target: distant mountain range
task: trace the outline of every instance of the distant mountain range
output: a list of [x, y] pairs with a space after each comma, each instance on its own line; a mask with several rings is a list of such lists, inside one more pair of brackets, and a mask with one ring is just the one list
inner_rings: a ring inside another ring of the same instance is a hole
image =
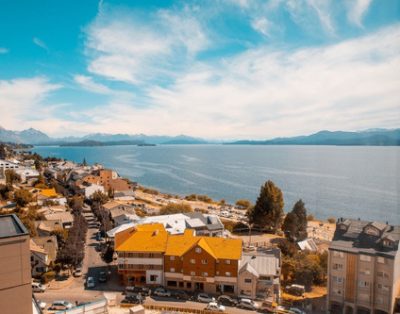
[[283, 138], [277, 138], [270, 140], [243, 140], [231, 142], [225, 144], [232, 144], [239, 145], [237, 144], [250, 145], [321, 145], [358, 146], [362, 145], [377, 146], [400, 146], [400, 129], [394, 129], [390, 130], [386, 129], [372, 129], [370, 130], [356, 132], [334, 131], [323, 131], [307, 136], [302, 136]]
[[172, 136], [153, 136], [142, 134], [128, 135], [130, 134], [113, 134], [97, 133], [91, 134], [81, 137], [75, 137], [53, 138], [38, 130], [32, 128], [21, 131], [6, 130], [0, 126], [0, 142], [5, 142], [20, 143], [38, 145], [51, 145], [74, 146], [95, 146], [118, 145], [140, 145], [142, 146], [156, 144], [204, 144], [208, 143], [206, 140], [199, 138], [192, 137], [184, 135]]
[[[21, 131], [11, 131], [0, 127], [0, 142], [5, 142], [20, 143], [36, 145], [86, 146], [128, 145], [137, 145], [142, 146], [160, 144], [206, 144], [211, 142], [202, 139], [184, 135], [170, 136], [157, 135], [153, 136], [142, 134], [128, 135], [130, 134], [115, 134], [97, 133], [91, 134], [81, 137], [75, 137], [53, 138], [38, 130], [32, 128]], [[312, 135], [282, 138], [277, 138], [269, 140], [242, 140], [223, 143], [229, 145], [303, 145], [359, 145], [382, 146], [400, 146], [400, 129], [371, 129], [364, 131], [356, 132], [334, 131], [321, 131]], [[220, 143], [222, 142], [214, 141], [211, 143]]]

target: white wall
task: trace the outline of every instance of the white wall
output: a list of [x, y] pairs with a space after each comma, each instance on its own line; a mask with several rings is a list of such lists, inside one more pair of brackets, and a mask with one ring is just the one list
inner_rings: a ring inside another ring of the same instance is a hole
[[[163, 274], [162, 270], [147, 270], [146, 273], [146, 283], [149, 284], [153, 284], [162, 285], [163, 283]], [[151, 275], [155, 275], [158, 276], [156, 281], [151, 281], [150, 279]]]

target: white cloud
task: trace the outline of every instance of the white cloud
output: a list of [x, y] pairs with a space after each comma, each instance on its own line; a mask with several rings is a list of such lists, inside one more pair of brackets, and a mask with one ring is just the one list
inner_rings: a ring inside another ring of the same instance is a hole
[[196, 54], [207, 46], [208, 42], [203, 30], [198, 21], [190, 15], [187, 8], [178, 14], [173, 14], [165, 10], [158, 11], [154, 16], [147, 17], [149, 21], [143, 22], [141, 17], [133, 13], [128, 16], [119, 12], [118, 18], [108, 17], [104, 15], [98, 16], [96, 21], [90, 25], [86, 32], [88, 37], [86, 42], [87, 54], [91, 60], [87, 69], [92, 73], [109, 79], [138, 84], [154, 78], [162, 79], [165, 75], [169, 75], [188, 60], [193, 58]]
[[362, 27], [362, 20], [368, 9], [372, 1], [373, 0], [355, 0], [353, 1], [348, 1], [347, 3], [348, 7], [348, 11], [347, 16], [350, 22], [359, 27]]
[[[52, 106], [45, 105], [44, 102], [51, 92], [61, 87], [60, 85], [50, 83], [45, 77], [35, 77], [33, 78], [22, 78], [11, 80], [0, 80], [0, 107], [1, 111], [0, 120], [0, 125], [6, 128], [13, 129], [17, 128], [20, 129], [30, 127], [30, 121], [37, 120], [41, 120], [47, 116], [51, 116], [55, 108]], [[44, 125], [43, 124], [41, 128], [42, 130]]]
[[113, 92], [112, 91], [108, 86], [94, 82], [92, 77], [84, 75], [75, 75], [73, 80], [77, 83], [84, 89], [94, 93], [105, 94], [110, 94]]
[[6, 48], [2, 47], [0, 47], [0, 54], [5, 54], [9, 52], [10, 51]]
[[48, 51], [48, 48], [44, 41], [43, 41], [37, 37], [33, 37], [32, 41], [33, 41], [34, 44], [43, 49], [47, 51]]
[[257, 31], [264, 35], [265, 36], [269, 37], [271, 35], [270, 32], [272, 24], [267, 18], [263, 17], [262, 18], [254, 19], [253, 20], [251, 23], [252, 27]]

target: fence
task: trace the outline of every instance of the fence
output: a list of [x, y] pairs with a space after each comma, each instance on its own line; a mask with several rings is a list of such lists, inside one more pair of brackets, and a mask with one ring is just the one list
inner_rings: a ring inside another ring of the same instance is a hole
[[165, 311], [169, 313], [184, 313], [203, 314], [215, 314], [219, 313], [219, 312], [208, 310], [201, 309], [183, 308], [173, 306], [157, 305], [143, 305], [145, 309], [150, 310], [152, 310]]

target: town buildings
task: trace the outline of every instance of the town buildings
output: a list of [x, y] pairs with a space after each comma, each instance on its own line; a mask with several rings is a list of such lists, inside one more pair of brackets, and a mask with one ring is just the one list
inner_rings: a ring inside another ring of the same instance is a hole
[[332, 243], [329, 248], [328, 273], [328, 307], [331, 313], [388, 314], [394, 313], [396, 300], [400, 295], [400, 254], [399, 250], [400, 226], [395, 226], [385, 223], [346, 219], [341, 218], [337, 222], [337, 226]]
[[14, 215], [0, 215], [0, 310], [2, 314], [27, 314], [32, 313], [32, 298], [31, 275], [30, 253], [29, 246], [29, 234], [19, 219]]
[[143, 224], [120, 232], [115, 235], [115, 250], [118, 255], [118, 270], [125, 285], [163, 285], [167, 287], [191, 291], [202, 291], [210, 293], [219, 293], [237, 294], [237, 274], [242, 251], [242, 240], [215, 237], [196, 236], [193, 230], [186, 229], [184, 233], [179, 235], [172, 235], [167, 232], [162, 224]]

